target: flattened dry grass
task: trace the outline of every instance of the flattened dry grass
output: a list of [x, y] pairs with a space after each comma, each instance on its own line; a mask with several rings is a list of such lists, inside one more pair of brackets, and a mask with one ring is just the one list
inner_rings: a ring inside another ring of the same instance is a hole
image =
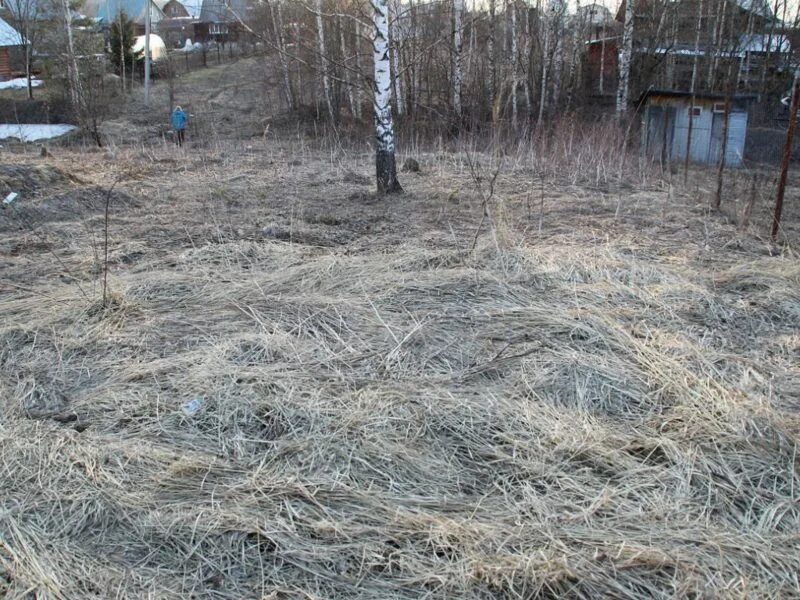
[[[212, 187], [230, 168], [191, 171], [197, 186], [166, 172], [119, 186], [139, 199], [113, 213], [111, 305], [99, 308], [54, 274], [51, 253], [18, 247], [30, 234], [10, 229], [0, 272], [9, 283], [0, 300], [0, 596], [54, 598], [127, 597], [188, 598], [628, 598], [719, 597], [786, 598], [800, 596], [800, 472], [797, 465], [800, 397], [800, 266], [794, 255], [767, 256], [761, 243], [697, 209], [696, 203], [640, 190], [620, 199], [552, 185], [541, 234], [537, 214], [517, 198], [525, 174], [503, 176], [497, 196], [505, 211], [468, 252], [481, 209], [463, 186], [463, 175], [444, 165], [403, 181], [409, 194], [390, 203], [351, 200], [353, 167], [307, 158], [294, 172], [245, 164], [236, 183]], [[97, 220], [50, 223], [48, 240], [96, 299], [92, 236]], [[191, 416], [181, 407], [192, 398], [203, 402]], [[323, 189], [302, 184], [313, 177], [329, 182]], [[276, 240], [274, 226], [293, 233]]]

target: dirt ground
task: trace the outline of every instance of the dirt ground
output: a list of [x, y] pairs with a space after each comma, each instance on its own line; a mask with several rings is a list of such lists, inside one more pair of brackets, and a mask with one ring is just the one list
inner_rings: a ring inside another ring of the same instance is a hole
[[[634, 183], [554, 172], [544, 178], [522, 158], [504, 161], [485, 218], [482, 206], [498, 158], [443, 149], [400, 149], [420, 161], [420, 173], [401, 173], [405, 194], [385, 199], [374, 196], [369, 140], [354, 148], [314, 139], [306, 126], [290, 135], [261, 104], [225, 91], [262, 80], [225, 67], [179, 83], [198, 124], [188, 147], [180, 151], [164, 139], [160, 116], [136, 106], [106, 126], [109, 147], [54, 146], [45, 158], [34, 148], [7, 148], [0, 157], [0, 193], [20, 191], [20, 199], [0, 211], [0, 598], [800, 598], [800, 469], [800, 275], [797, 186], [787, 196], [786, 225], [780, 245], [765, 240], [773, 174], [762, 175], [750, 228], [741, 231], [737, 222], [752, 183], [744, 174], [731, 175], [722, 213], [707, 210], [714, 174], [694, 171], [689, 189], [654, 176]], [[201, 92], [211, 79], [224, 91]]]

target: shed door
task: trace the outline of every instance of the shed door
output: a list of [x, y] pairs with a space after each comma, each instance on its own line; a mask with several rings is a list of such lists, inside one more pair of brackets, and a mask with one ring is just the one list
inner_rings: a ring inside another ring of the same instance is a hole
[[[747, 123], [747, 112], [736, 111], [729, 114], [725, 163], [729, 167], [741, 167], [744, 151]], [[712, 128], [711, 143], [709, 154], [709, 163], [713, 165], [718, 164], [722, 143], [722, 133], [724, 117], [724, 113], [714, 113]]]
[[741, 166], [745, 149], [745, 144], [748, 116], [746, 112], [734, 112], [729, 115], [728, 138], [725, 160], [726, 165], [732, 167], [737, 167]]
[[672, 159], [681, 160], [685, 159], [688, 134], [689, 119], [692, 118], [692, 135], [690, 153], [690, 158], [693, 162], [706, 163], [708, 159], [710, 130], [712, 126], [711, 111], [705, 106], [695, 106], [693, 110], [688, 104], [678, 108], [675, 126], [675, 132], [672, 150]]

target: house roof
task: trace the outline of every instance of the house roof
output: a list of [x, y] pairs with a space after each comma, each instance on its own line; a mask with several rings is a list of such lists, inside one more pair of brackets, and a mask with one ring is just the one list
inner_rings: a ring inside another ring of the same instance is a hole
[[181, 3], [187, 11], [190, 17], [195, 18], [199, 18], [201, 13], [202, 4], [202, 0], [181, 0]]
[[144, 24], [147, 12], [147, 6], [149, 5], [151, 12], [151, 21], [155, 23], [161, 20], [164, 16], [161, 10], [154, 0], [87, 0], [82, 10], [84, 16], [91, 18], [103, 23], [109, 23], [115, 20], [121, 11], [124, 11], [129, 18], [134, 22], [138, 24]]
[[[715, 100], [722, 101], [726, 99], [726, 95], [722, 93], [707, 93], [697, 92], [693, 93], [688, 91], [672, 90], [650, 89], [642, 93], [641, 100], [643, 101], [648, 98], [654, 96], [677, 98], [684, 98], [689, 99], [693, 97], [697, 100]], [[731, 96], [731, 101], [753, 101], [758, 99], [757, 94], [737, 94]]]
[[247, 0], [202, 0], [202, 5], [199, 18], [200, 23], [233, 23], [242, 20], [246, 20], [248, 8]]
[[30, 20], [44, 20], [53, 16], [58, 10], [54, 3], [42, 0], [4, 0], [5, 8], [14, 19], [27, 18]]
[[24, 40], [21, 34], [5, 21], [0, 18], [0, 47], [17, 46], [24, 45]]

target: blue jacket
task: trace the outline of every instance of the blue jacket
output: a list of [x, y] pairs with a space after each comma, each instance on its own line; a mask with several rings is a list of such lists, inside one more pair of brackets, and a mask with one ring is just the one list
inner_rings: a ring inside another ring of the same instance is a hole
[[171, 124], [174, 130], [182, 130], [186, 128], [187, 120], [187, 115], [183, 110], [177, 109], [172, 112], [171, 119]]

